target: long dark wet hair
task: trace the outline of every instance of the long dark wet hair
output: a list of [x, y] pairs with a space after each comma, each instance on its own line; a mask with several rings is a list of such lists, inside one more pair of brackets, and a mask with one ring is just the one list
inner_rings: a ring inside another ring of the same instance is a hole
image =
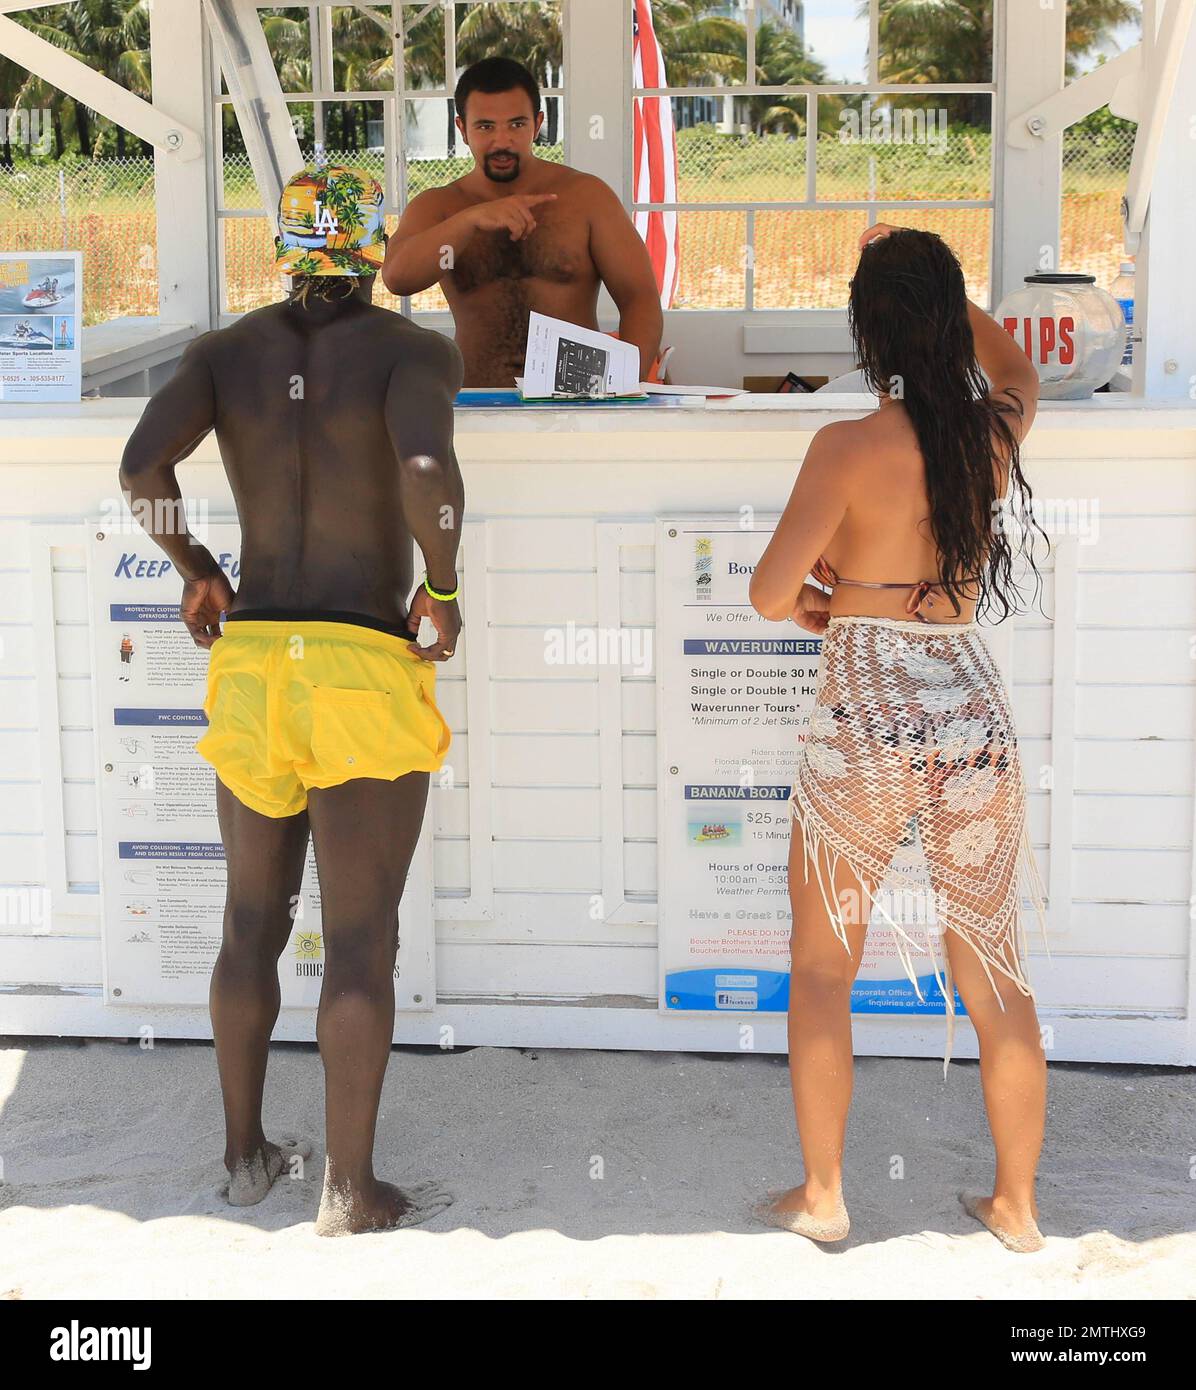
[[[1000, 607], [999, 621], [1022, 608], [1022, 593], [1013, 576], [1014, 555], [1024, 554], [1035, 577], [1035, 595], [1041, 594], [1042, 582], [1034, 556], [1034, 530], [1047, 537], [1031, 511], [1032, 492], [1021, 470], [1019, 444], [1009, 419], [1020, 416], [1024, 406], [993, 400], [976, 357], [962, 270], [956, 256], [938, 235], [920, 230], [897, 229], [866, 244], [850, 287], [849, 319], [856, 359], [871, 391], [902, 400], [913, 425], [924, 462], [932, 534], [939, 551], [942, 588], [958, 616], [969, 577], [980, 576], [978, 616]], [[993, 475], [998, 446], [1009, 462], [1008, 504], [1002, 509]], [[1015, 550], [1007, 533], [1011, 518], [1024, 527]]]

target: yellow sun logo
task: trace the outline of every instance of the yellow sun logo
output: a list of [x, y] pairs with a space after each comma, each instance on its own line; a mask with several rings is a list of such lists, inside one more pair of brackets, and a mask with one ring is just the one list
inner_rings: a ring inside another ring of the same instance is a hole
[[296, 934], [294, 941], [294, 953], [296, 957], [306, 960], [314, 960], [322, 957], [323, 951], [322, 936], [320, 932], [307, 931]]

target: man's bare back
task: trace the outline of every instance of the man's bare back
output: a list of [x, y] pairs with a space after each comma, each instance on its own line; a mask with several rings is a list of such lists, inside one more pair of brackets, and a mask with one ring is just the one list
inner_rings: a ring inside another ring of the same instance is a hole
[[322, 318], [319, 304], [307, 310], [291, 302], [269, 305], [194, 341], [175, 375], [168, 408], [147, 411], [131, 444], [130, 462], [167, 453], [184, 458], [213, 426], [241, 524], [241, 580], [229, 613], [253, 610], [324, 611], [361, 614], [401, 628], [413, 580], [411, 534], [402, 501], [399, 459], [424, 454], [443, 459], [447, 447], [442, 422], [452, 423], [452, 403], [460, 373], [459, 354], [449, 339], [358, 298]]

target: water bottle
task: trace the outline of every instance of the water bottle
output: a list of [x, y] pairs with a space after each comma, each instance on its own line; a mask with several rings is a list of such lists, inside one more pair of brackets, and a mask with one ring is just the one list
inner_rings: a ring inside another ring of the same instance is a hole
[[1133, 261], [1121, 261], [1119, 274], [1110, 288], [1110, 292], [1120, 305], [1126, 326], [1126, 339], [1124, 353], [1121, 360], [1124, 367], [1131, 366], [1133, 358], [1134, 286], [1134, 278], [1135, 266]]

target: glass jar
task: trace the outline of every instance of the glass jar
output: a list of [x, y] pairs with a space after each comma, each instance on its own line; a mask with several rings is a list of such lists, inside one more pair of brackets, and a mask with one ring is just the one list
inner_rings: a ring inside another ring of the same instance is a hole
[[1125, 324], [1120, 306], [1112, 296], [1096, 286], [1094, 275], [1077, 273], [1040, 273], [1026, 276], [1023, 287], [1009, 293], [1001, 302], [994, 316], [1034, 362], [1040, 381], [1040, 396], [1044, 399], [1084, 399], [1111, 380], [1120, 362], [1125, 346]]

